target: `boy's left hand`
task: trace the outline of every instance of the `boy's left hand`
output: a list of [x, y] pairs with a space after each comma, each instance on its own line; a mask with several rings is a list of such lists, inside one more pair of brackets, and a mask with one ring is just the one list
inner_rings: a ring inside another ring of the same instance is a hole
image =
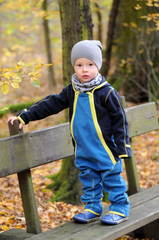
[[[8, 122], [12, 123], [10, 124], [13, 125], [15, 120], [18, 120], [19, 121], [18, 117], [14, 116], [8, 118]], [[22, 129], [23, 125], [21, 121], [19, 124], [19, 129]]]

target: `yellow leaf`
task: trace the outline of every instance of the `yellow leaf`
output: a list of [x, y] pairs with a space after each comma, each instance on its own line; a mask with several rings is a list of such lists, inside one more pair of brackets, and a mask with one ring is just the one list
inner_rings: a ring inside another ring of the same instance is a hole
[[33, 78], [32, 76], [31, 81], [34, 87], [40, 87], [40, 85], [38, 79], [34, 77]]
[[144, 19], [148, 18], [146, 17], [148, 16], [142, 16], [139, 18]]
[[50, 64], [44, 64], [44, 66], [52, 66], [54, 64], [52, 63]]
[[9, 72], [7, 72], [3, 74], [5, 78], [7, 78], [9, 81], [11, 73]]
[[136, 28], [137, 28], [137, 24], [134, 22], [132, 22], [130, 23], [131, 27]]
[[138, 10], [142, 8], [138, 3], [134, 8], [136, 10]]
[[41, 76], [41, 75], [38, 71], [34, 71], [27, 74], [30, 76], [34, 76], [33, 77], [37, 76]]
[[127, 58], [127, 61], [130, 62], [134, 62], [134, 59], [132, 58]]
[[22, 78], [16, 75], [14, 77], [13, 75], [14, 82], [21, 82], [22, 80]]
[[19, 84], [16, 82], [12, 82], [11, 85], [13, 88], [19, 88]]
[[1, 92], [5, 95], [9, 92], [9, 88], [8, 84], [4, 83], [1, 88]]
[[22, 66], [18, 65], [16, 67], [17, 70], [22, 70]]
[[[0, 108], [0, 111], [3, 111], [8, 110], [8, 107], [3, 107], [5, 108]], [[0, 213], [1, 215], [1, 211]]]
[[17, 64], [17, 66], [25, 66], [25, 65], [24, 61], [19, 61]]
[[3, 231], [7, 231], [8, 230], [8, 226], [6, 225], [2, 225], [1, 228]]
[[40, 69], [44, 64], [43, 63], [39, 63], [39, 64], [35, 66], [35, 69]]
[[150, 66], [153, 66], [153, 62], [151, 61], [148, 62]]
[[0, 215], [5, 215], [6, 213], [2, 211], [1, 213], [0, 211]]

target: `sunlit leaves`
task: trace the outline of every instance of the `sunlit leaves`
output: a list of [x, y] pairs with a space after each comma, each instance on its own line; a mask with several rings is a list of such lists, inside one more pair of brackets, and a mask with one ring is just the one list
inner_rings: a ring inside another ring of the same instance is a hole
[[[153, 21], [156, 25], [156, 29], [154, 30], [159, 30], [159, 15], [158, 10], [156, 13], [152, 12], [154, 13], [149, 13], [149, 14], [145, 16], [141, 16], [141, 18], [146, 18], [148, 22], [149, 21]], [[159, 4], [158, 0], [146, 0], [145, 2], [146, 6], [150, 7], [159, 8]], [[142, 5], [141, 7], [140, 3], [137, 3], [135, 7], [134, 8], [135, 10], [139, 10], [142, 9]], [[140, 2], [143, 0], [138, 0], [138, 2]]]
[[33, 77], [32, 76], [31, 81], [34, 87], [40, 87], [40, 84], [37, 78]]
[[14, 88], [19, 88], [19, 84], [17, 82], [13, 82], [12, 84], [11, 82], [11, 86]]
[[126, 69], [128, 73], [131, 73], [132, 72], [132, 68], [131, 65], [133, 61], [134, 63], [134, 59], [132, 58], [129, 58], [125, 59], [121, 59], [120, 64], [119, 63], [120, 68], [124, 71]]
[[19, 88], [21, 81], [27, 78], [28, 80], [29, 78], [31, 82], [34, 87], [40, 87], [39, 78], [41, 75], [41, 71], [43, 66], [47, 67], [53, 64], [46, 64], [40, 63], [36, 64], [26, 63], [24, 61], [20, 61], [18, 62], [17, 62], [16, 66], [13, 70], [13, 68], [4, 68], [0, 69], [0, 85], [1, 91], [4, 95], [8, 94], [10, 85], [13, 88]]
[[1, 92], [5, 95], [9, 92], [9, 88], [8, 84], [4, 83], [1, 87]]
[[134, 8], [136, 9], [134, 10], [138, 10], [142, 8], [138, 3]]

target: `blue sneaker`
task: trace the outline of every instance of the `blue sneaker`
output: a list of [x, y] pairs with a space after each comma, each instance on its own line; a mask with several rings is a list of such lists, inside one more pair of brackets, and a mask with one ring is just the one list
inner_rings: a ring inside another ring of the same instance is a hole
[[99, 220], [100, 216], [101, 215], [92, 214], [94, 213], [87, 211], [82, 212], [84, 213], [80, 213], [78, 214], [73, 216], [73, 220], [78, 221], [76, 222], [86, 223], [94, 221]]
[[100, 219], [102, 223], [111, 225], [115, 225], [125, 221], [129, 218], [127, 217], [123, 217], [119, 215], [115, 214], [108, 213], [106, 216], [102, 217], [100, 218], [102, 219]]

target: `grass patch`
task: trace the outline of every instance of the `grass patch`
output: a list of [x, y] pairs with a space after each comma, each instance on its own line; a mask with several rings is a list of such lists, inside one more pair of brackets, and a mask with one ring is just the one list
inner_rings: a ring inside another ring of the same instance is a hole
[[2, 108], [0, 108], [0, 118], [3, 118], [1, 117], [9, 113], [15, 113], [19, 112], [24, 109], [29, 107], [31, 105], [35, 103], [33, 102], [28, 102], [26, 103], [22, 103], [15, 105], [11, 104], [6, 106]]

